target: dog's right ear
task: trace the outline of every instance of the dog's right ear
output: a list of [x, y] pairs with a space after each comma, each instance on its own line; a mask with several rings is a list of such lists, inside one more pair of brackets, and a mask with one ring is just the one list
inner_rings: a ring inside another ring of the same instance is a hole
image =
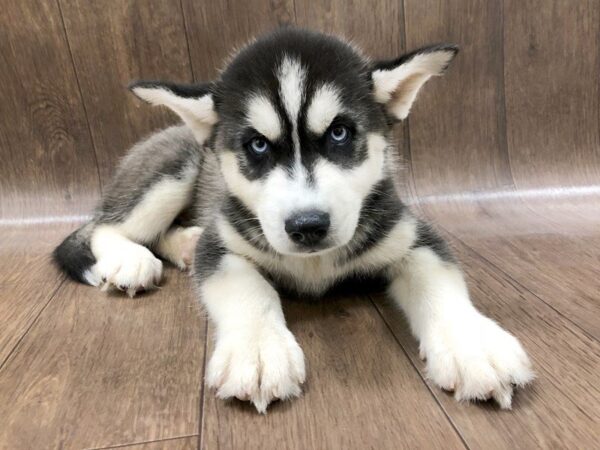
[[202, 143], [208, 138], [213, 126], [219, 120], [216, 112], [210, 84], [189, 85], [158, 81], [136, 81], [129, 84], [129, 89], [138, 97], [153, 105], [162, 105], [169, 108], [179, 115], [186, 125], [190, 127], [198, 141]]

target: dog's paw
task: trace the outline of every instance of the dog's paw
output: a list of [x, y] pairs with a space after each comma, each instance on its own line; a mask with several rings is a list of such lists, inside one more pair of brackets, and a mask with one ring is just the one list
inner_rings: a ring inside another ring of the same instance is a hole
[[165, 235], [161, 237], [156, 248], [159, 255], [176, 265], [180, 270], [185, 271], [191, 268], [193, 261], [196, 245], [203, 231], [203, 227], [193, 226], [191, 227], [175, 227], [168, 231]]
[[427, 376], [442, 389], [455, 392], [455, 398], [461, 401], [494, 399], [503, 409], [511, 409], [513, 386], [522, 386], [533, 380], [534, 376], [529, 359], [518, 340], [491, 320], [476, 313], [474, 316], [464, 322], [451, 324], [439, 324], [421, 344], [421, 350], [427, 361]]
[[180, 270], [184, 271], [189, 269], [193, 262], [194, 254], [196, 245], [203, 231], [201, 227], [194, 226], [179, 229], [172, 237], [173, 241], [174, 252], [175, 258], [172, 262], [177, 265]]
[[217, 390], [217, 397], [224, 399], [236, 397], [241, 400], [250, 400], [260, 413], [265, 413], [269, 403], [277, 398], [283, 400], [301, 395], [301, 385], [305, 379], [305, 366], [303, 353], [291, 332], [284, 327], [268, 327], [249, 333], [239, 333], [224, 335], [217, 340], [215, 349], [208, 366], [207, 385]]
[[132, 298], [137, 292], [150, 290], [157, 286], [160, 282], [162, 274], [162, 262], [153, 255], [151, 251], [140, 245], [135, 244], [104, 254], [91, 269], [98, 286], [107, 289], [112, 287], [126, 292]]

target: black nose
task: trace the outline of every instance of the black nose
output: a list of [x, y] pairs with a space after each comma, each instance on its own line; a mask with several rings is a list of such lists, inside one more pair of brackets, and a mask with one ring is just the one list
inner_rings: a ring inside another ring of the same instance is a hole
[[310, 210], [297, 213], [292, 216], [285, 221], [285, 229], [289, 236], [293, 242], [307, 246], [313, 246], [323, 240], [327, 234], [330, 224], [329, 214], [325, 212], [317, 210]]

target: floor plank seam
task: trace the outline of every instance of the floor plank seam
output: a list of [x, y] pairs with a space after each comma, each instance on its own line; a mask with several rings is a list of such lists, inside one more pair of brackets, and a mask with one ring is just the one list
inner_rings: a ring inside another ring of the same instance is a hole
[[5, 358], [0, 365], [0, 372], [2, 371], [16, 350], [20, 345], [23, 340], [38, 321], [40, 317], [47, 308], [50, 303], [56, 296], [58, 292], [64, 284], [67, 278], [65, 275], [58, 285], [47, 301], [43, 306], [27, 328], [16, 342], [13, 347]]
[[452, 428], [456, 433], [466, 449], [471, 449], [458, 427], [451, 418], [433, 391], [433, 390], [424, 377], [410, 356], [405, 348], [399, 340], [393, 330], [391, 326], [385, 318], [380, 309], [378, 308], [376, 303], [371, 296], [367, 296], [369, 300], [396, 342], [408, 360], [411, 365], [415, 370], [419, 377], [450, 424]]
[[187, 23], [186, 16], [183, 5], [183, 0], [180, 0], [180, 8], [182, 16], [183, 25], [184, 33], [186, 41], [186, 45], [191, 76], [192, 76], [192, 80], [195, 84], [197, 82], [194, 71], [190, 49], [189, 40], [188, 24]]
[[164, 442], [181, 439], [188, 438], [192, 438], [198, 435], [194, 434], [191, 434], [189, 435], [184, 435], [153, 440], [140, 441], [128, 443], [112, 445], [108, 446], [100, 447], [86, 447], [85, 450], [101, 450], [127, 447], [137, 445], [149, 444], [153, 443]]
[[201, 379], [200, 394], [199, 417], [198, 432], [198, 444], [197, 448], [202, 450], [203, 441], [202, 439], [203, 435], [204, 413], [205, 400], [206, 382], [205, 383], [206, 372], [207, 354], [209, 350], [208, 345], [208, 335], [209, 325], [208, 316], [204, 319], [206, 324], [205, 328], [204, 351], [202, 367]]
[[70, 42], [67, 31], [61, 4], [61, 0], [56, 0], [57, 5], [59, 12], [61, 24], [68, 50], [77, 87], [81, 101], [81, 103], [85, 117], [90, 140], [92, 145], [94, 158], [96, 165], [96, 171], [98, 178], [99, 193], [103, 193], [103, 185], [100, 173], [100, 166], [98, 160], [96, 144], [93, 135], [86, 106], [84, 97], [76, 67]]
[[488, 259], [471, 246], [464, 241], [454, 233], [453, 233], [424, 211], [421, 204], [418, 201], [412, 206], [419, 211], [421, 215], [433, 221], [435, 225], [461, 244], [476, 257], [486, 263], [509, 280], [516, 286], [529, 293], [560, 316], [573, 325], [587, 337], [592, 340], [598, 342], [599, 339], [583, 328], [569, 317], [547, 302], [539, 295], [518, 281], [511, 275], [504, 270], [499, 266]]
[[520, 282], [500, 267], [481, 254], [471, 246], [465, 243], [464, 241], [444, 227], [438, 224], [437, 225], [459, 242], [466, 248], [476, 257], [484, 262], [504, 276], [516, 286], [532, 295], [557, 314], [577, 328], [580, 331], [587, 337], [597, 343], [600, 339], [583, 328], [571, 318], [555, 307], [547, 302], [542, 297]]

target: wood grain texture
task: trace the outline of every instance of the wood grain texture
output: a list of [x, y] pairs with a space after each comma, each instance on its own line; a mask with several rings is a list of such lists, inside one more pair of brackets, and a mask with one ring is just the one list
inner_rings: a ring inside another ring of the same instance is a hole
[[[508, 277], [495, 270], [477, 255], [457, 245], [458, 254], [468, 275], [468, 282], [474, 303], [482, 312], [496, 320], [520, 339], [532, 358], [537, 377], [532, 386], [518, 392], [514, 400], [512, 411], [501, 411], [492, 405], [467, 405], [457, 403], [451, 396], [433, 386], [432, 390], [470, 448], [514, 449], [520, 448], [593, 448], [597, 443], [600, 433], [596, 425], [600, 419], [600, 390], [597, 385], [597, 375], [600, 371], [600, 344]], [[413, 362], [422, 373], [424, 364], [419, 360], [417, 346], [409, 331], [404, 319], [389, 303], [379, 301], [382, 314], [391, 325], [395, 335]]]
[[[375, 59], [393, 59], [399, 56], [404, 50], [404, 43], [403, 10], [401, 2], [373, 2], [333, 0], [316, 3], [309, 0], [295, 0], [297, 20], [297, 26], [311, 28], [343, 37], [357, 45], [367, 55]], [[383, 16], [387, 19], [382, 21]]]
[[504, 145], [505, 133], [503, 118], [503, 79], [501, 2], [490, 2], [475, 0], [452, 2], [433, 0], [407, 0], [405, 4], [406, 46], [410, 49], [438, 42], [448, 42], [457, 44], [461, 51], [443, 78], [430, 80], [416, 101], [409, 118], [410, 136], [410, 147], [414, 180], [418, 194], [422, 197], [490, 189], [512, 185], [508, 156]]
[[[418, 0], [368, 2], [364, 0], [230, 0], [215, 2], [152, 0], [5, 0], [0, 15], [0, 448], [123, 448], [140, 449], [229, 448], [594, 448], [599, 440], [600, 311], [600, 133], [599, 129], [600, 5], [595, 1], [535, 0], [501, 2]], [[49, 251], [91, 208], [120, 155], [147, 132], [178, 121], [171, 113], [143, 105], [124, 89], [132, 78], [160, 78], [184, 81], [213, 79], [232, 49], [260, 33], [288, 23], [346, 36], [374, 58], [392, 58], [406, 50], [440, 41], [458, 43], [462, 51], [444, 78], [431, 80], [418, 99], [409, 120], [398, 127], [399, 152], [408, 166], [403, 175], [406, 198], [451, 240], [467, 273], [475, 304], [523, 340], [538, 373], [538, 381], [516, 396], [513, 412], [500, 411], [491, 405], [463, 405], [424, 381], [423, 366], [403, 318], [390, 304], [352, 298], [314, 304], [285, 303], [286, 315], [307, 356], [309, 379], [303, 396], [293, 402], [273, 405], [265, 417], [240, 402], [223, 402], [203, 390], [206, 321], [196, 309], [188, 278], [171, 270], [164, 289], [133, 301], [65, 281], [50, 263]]]
[[0, 284], [0, 315], [2, 322], [0, 329], [0, 368], [2, 367], [15, 347], [31, 326], [39, 315], [56, 293], [58, 288], [64, 281], [64, 276], [49, 276], [45, 273], [43, 276], [30, 279], [25, 282], [13, 284]]
[[150, 132], [179, 122], [175, 115], [163, 108], [153, 108], [136, 98], [125, 89], [131, 81], [136, 79], [165, 80], [191, 82], [192, 78], [182, 13], [178, 3], [165, 0], [107, 0], [90, 2], [83, 0], [60, 0], [66, 28], [89, 119], [92, 136], [98, 152], [99, 170], [103, 184], [107, 183], [118, 161], [125, 151], [142, 137]]
[[167, 288], [133, 300], [119, 295], [109, 295], [91, 287], [67, 283], [60, 289], [35, 326], [20, 343], [0, 372], [0, 443], [7, 448], [69, 448], [100, 447], [196, 434], [198, 430], [205, 326], [190, 292], [188, 278], [172, 269], [168, 274]]
[[305, 353], [308, 370], [308, 378], [302, 397], [291, 402], [272, 404], [266, 416], [257, 414], [250, 405], [236, 401], [226, 403], [215, 398], [214, 392], [207, 392], [202, 440], [204, 448], [242, 448], [271, 449], [342, 448], [347, 449], [382, 448], [464, 448], [460, 439], [405, 355], [367, 298], [357, 299], [333, 300], [312, 304], [293, 302], [286, 304], [285, 311], [288, 324]]
[[113, 449], [136, 450], [190, 450], [198, 448], [198, 436], [189, 436], [187, 437], [168, 439], [158, 441], [141, 443], [129, 445], [123, 445], [93, 449], [90, 450]]
[[600, 22], [600, 4], [594, 0], [573, 2], [557, 0], [549, 1], [532, 0], [522, 1], [507, 0], [505, 8], [505, 63], [506, 85], [507, 140], [515, 181], [520, 188], [598, 184], [600, 177], [600, 141], [598, 131], [599, 116]]
[[77, 215], [87, 212], [93, 204], [99, 193], [94, 152], [58, 7], [53, 0], [5, 0], [0, 9], [0, 160], [0, 225], [18, 224], [25, 218], [46, 221], [61, 215]]
[[577, 214], [574, 203], [564, 207], [558, 202], [551, 203], [546, 199], [546, 209], [539, 204], [531, 205], [517, 198], [489, 201], [421, 205], [422, 209], [452, 235], [477, 252], [491, 264], [511, 277], [565, 316], [576, 323], [590, 335], [600, 338], [600, 304], [597, 299], [600, 288], [600, 234], [600, 210], [596, 207], [600, 202], [597, 198], [579, 199], [579, 209], [583, 210], [585, 214]]
[[289, 25], [294, 23], [294, 5], [293, 0], [235, 0], [200, 2], [193, 0], [182, 0], [189, 42], [190, 57], [196, 81], [208, 81], [215, 78], [229, 56], [252, 38], [281, 26]]

